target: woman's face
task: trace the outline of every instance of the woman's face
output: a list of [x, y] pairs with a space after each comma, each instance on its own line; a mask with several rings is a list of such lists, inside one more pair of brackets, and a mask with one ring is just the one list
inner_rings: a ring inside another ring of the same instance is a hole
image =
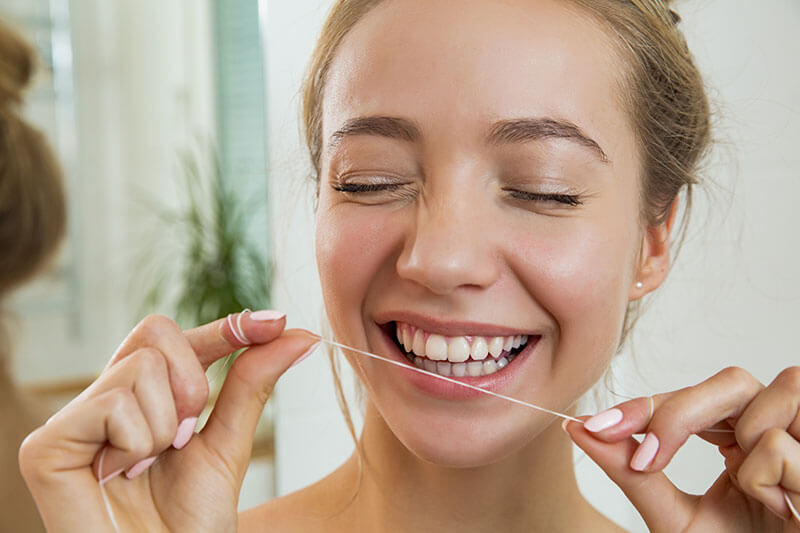
[[[616, 349], [628, 301], [635, 297], [640, 245], [638, 157], [633, 132], [619, 98], [623, 63], [601, 24], [562, 1], [392, 0], [379, 5], [353, 28], [341, 45], [329, 73], [323, 106], [323, 148], [317, 217], [316, 250], [327, 312], [338, 341], [556, 410], [566, 411], [604, 372]], [[417, 456], [440, 464], [470, 466], [491, 463], [531, 442], [555, 418], [379, 361], [351, 356], [351, 360], [369, 390], [370, 400], [396, 436]]]

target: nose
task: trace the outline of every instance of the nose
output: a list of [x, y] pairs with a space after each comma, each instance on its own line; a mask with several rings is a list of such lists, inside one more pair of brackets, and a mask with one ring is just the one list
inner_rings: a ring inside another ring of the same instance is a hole
[[397, 270], [400, 277], [414, 282], [439, 295], [447, 295], [463, 287], [486, 288], [495, 283], [499, 273], [498, 258], [500, 254], [493, 244], [491, 222], [481, 213], [482, 207], [462, 193], [444, 195], [418, 205], [416, 220], [397, 263]]

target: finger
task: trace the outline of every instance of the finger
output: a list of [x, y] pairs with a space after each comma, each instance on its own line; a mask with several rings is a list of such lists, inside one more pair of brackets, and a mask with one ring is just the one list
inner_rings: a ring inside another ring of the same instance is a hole
[[205, 406], [208, 398], [208, 384], [204, 369], [190, 343], [178, 325], [170, 318], [159, 315], [149, 315], [138, 324], [127, 337], [110, 361], [104, 372], [107, 372], [139, 350], [146, 347], [158, 350], [163, 356], [167, 365], [169, 379], [175, 400], [177, 415], [181, 421], [188, 419], [195, 420]]
[[781, 372], [766, 389], [761, 392], [750, 404], [736, 423], [736, 439], [745, 451], [752, 449], [761, 438], [765, 432], [771, 428], [778, 428], [787, 430], [794, 438], [800, 439], [800, 367], [790, 367]]
[[288, 330], [269, 344], [251, 347], [236, 359], [228, 373], [215, 406], [207, 424], [200, 434], [204, 442], [224, 460], [237, 478], [243, 477], [249, 461], [254, 433], [265, 404], [277, 380], [293, 363], [318, 346], [318, 340], [303, 330]]
[[[137, 400], [129, 388], [116, 388], [82, 402], [72, 403], [57, 413], [49, 422], [32, 433], [23, 443], [20, 450], [20, 463], [21, 471], [36, 501], [38, 509], [45, 520], [48, 531], [82, 531], [96, 527], [98, 518], [105, 522], [107, 516], [104, 509], [96, 476], [90, 467], [97, 452], [109, 441], [116, 449], [125, 451], [128, 455], [125, 463], [134, 464], [152, 447], [148, 425], [138, 406]], [[111, 524], [106, 524], [102, 531], [109, 530]]]
[[36, 466], [36, 475], [57, 472], [68, 473], [85, 469], [94, 463], [95, 458], [106, 443], [117, 451], [117, 462], [115, 467], [107, 466], [106, 471], [131, 466], [147, 456], [153, 448], [153, 440], [149, 425], [132, 390], [127, 387], [117, 387], [80, 402], [72, 402], [56, 414], [43, 426], [30, 435], [22, 447], [20, 462]]
[[[622, 414], [622, 420], [616, 425], [594, 433], [597, 438], [609, 442], [615, 442], [637, 433], [647, 433], [649, 442], [655, 443], [656, 454], [645, 464], [634, 465], [651, 471], [663, 469], [691, 434], [696, 434], [718, 445], [726, 446], [735, 442], [732, 434], [704, 432], [704, 430], [722, 427], [720, 423], [739, 416], [755, 396], [763, 389], [762, 385], [745, 371], [734, 367], [724, 370], [698, 385], [669, 393], [653, 396], [653, 414], [650, 418], [650, 399], [637, 399], [618, 406]], [[596, 427], [589, 419], [589, 429]]]
[[793, 519], [792, 512], [783, 494], [788, 494], [792, 501], [800, 501], [800, 443], [782, 429], [773, 428], [764, 432], [759, 440], [747, 455], [737, 474], [737, 482], [745, 493], [761, 502], [773, 512], [787, 521]]
[[[173, 444], [178, 430], [178, 419], [165, 356], [154, 348], [144, 348], [137, 351], [110, 369], [92, 388], [107, 388], [128, 387], [133, 393], [148, 425], [152, 441], [152, 448], [147, 454], [147, 458], [155, 457]], [[103, 453], [105, 475], [123, 468], [128, 469], [127, 475], [130, 479], [144, 470], [141, 464], [132, 470], [135, 466], [128, 463], [128, 455], [124, 450], [120, 450], [111, 445]], [[96, 459], [94, 471], [99, 472], [99, 461]]]
[[637, 472], [628, 467], [640, 443], [631, 437], [615, 442], [605, 442], [598, 439], [580, 424], [574, 422], [570, 422], [565, 425], [565, 431], [582, 450], [605, 471], [608, 476], [618, 485], [641, 514], [650, 531], [683, 531], [690, 522], [696, 498], [680, 491], [662, 472]]
[[213, 362], [235, 351], [249, 346], [269, 343], [280, 335], [285, 325], [285, 315], [277, 311], [266, 310], [254, 312], [245, 311], [186, 331], [185, 336], [205, 369]]

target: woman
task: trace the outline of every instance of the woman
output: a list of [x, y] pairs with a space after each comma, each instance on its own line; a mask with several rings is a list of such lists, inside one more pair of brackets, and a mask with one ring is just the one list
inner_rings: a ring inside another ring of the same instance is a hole
[[[636, 303], [662, 283], [668, 271], [679, 193], [690, 194], [696, 168], [709, 143], [709, 113], [702, 83], [671, 12], [659, 1], [516, 0], [512, 1], [343, 0], [336, 3], [323, 31], [306, 80], [304, 115], [308, 145], [317, 179], [317, 258], [327, 312], [337, 341], [557, 411], [566, 412], [603, 375], [635, 317]], [[284, 318], [274, 312], [246, 313], [183, 333], [165, 317], [149, 317], [130, 334], [96, 383], [27, 440], [21, 451], [22, 469], [48, 526], [56, 530], [112, 527], [96, 480], [100, 479], [119, 529], [331, 531], [612, 531], [620, 529], [582, 499], [573, 476], [570, 438], [586, 451], [627, 494], [653, 531], [776, 531], [797, 529], [788, 502], [800, 503], [800, 370], [790, 367], [766, 388], [741, 369], [729, 369], [694, 387], [629, 402], [564, 428], [552, 417], [352, 353], [346, 354], [368, 391], [364, 428], [354, 455], [334, 473], [310, 487], [236, 516], [236, 502], [258, 414], [277, 377], [317, 340], [299, 331], [282, 332]], [[707, 493], [697, 498], [679, 492], [660, 471], [693, 432], [715, 443], [726, 458], [726, 469]], [[208, 425], [194, 437], [190, 431], [207, 395], [203, 367], [241, 346], [251, 346], [234, 364]], [[641, 445], [630, 435], [646, 434]]]
[[[19, 109], [24, 91], [34, 71], [35, 55], [30, 45], [0, 21], [0, 304], [11, 291], [31, 278], [49, 263], [63, 237], [65, 229], [65, 203], [60, 169], [43, 135], [24, 120]], [[17, 389], [8, 370], [10, 346], [5, 324], [0, 323], [0, 436], [0, 470], [4, 474], [0, 489], [0, 531], [41, 531], [43, 525], [27, 492], [17, 466], [17, 450], [23, 438], [46, 418], [45, 411]]]

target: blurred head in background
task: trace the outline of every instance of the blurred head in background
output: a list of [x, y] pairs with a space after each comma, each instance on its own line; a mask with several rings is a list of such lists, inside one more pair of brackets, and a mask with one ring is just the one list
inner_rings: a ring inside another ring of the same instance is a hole
[[[26, 122], [21, 113], [23, 95], [30, 82], [36, 66], [36, 59], [32, 46], [0, 20], [0, 306], [11, 290], [30, 279], [44, 267], [54, 255], [65, 233], [66, 207], [60, 167], [43, 134]], [[4, 473], [0, 488], [0, 531], [43, 531], [43, 527], [18, 470], [17, 451], [24, 436], [44, 420], [45, 412], [30, 402], [16, 389], [8, 370], [8, 362], [11, 349], [5, 324], [0, 321], [0, 436], [0, 471]]]

